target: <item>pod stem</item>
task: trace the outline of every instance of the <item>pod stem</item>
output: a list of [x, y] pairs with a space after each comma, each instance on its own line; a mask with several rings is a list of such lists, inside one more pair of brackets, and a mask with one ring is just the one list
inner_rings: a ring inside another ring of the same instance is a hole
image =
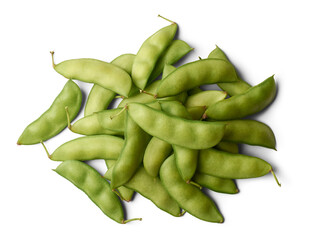
[[50, 51], [52, 59], [52, 65], [54, 69], [56, 65], [55, 66], [54, 57], [54, 51]]
[[71, 129], [71, 124], [70, 117], [68, 109], [68, 106], [65, 107], [65, 108], [67, 119], [67, 125], [68, 129], [72, 130]]
[[158, 17], [162, 18], [163, 19], [172, 23], [173, 24], [175, 24], [175, 22], [162, 16], [159, 14], [158, 13]]
[[44, 141], [40, 141], [40, 142], [44, 148], [45, 151], [49, 159], [50, 158], [51, 160], [51, 156], [48, 151], [44, 143], [42, 142]]
[[118, 95], [113, 98], [117, 99], [120, 98], [124, 99], [125, 97], [121, 95]]
[[155, 98], [156, 98], [156, 94], [150, 93], [144, 90], [140, 90], [140, 93], [144, 93], [148, 95], [153, 96]]
[[125, 224], [129, 222], [137, 220], [142, 221], [142, 218], [131, 218], [133, 219], [123, 220], [122, 223]]
[[273, 174], [274, 178], [276, 181], [279, 187], [281, 187], [281, 184], [278, 180], [272, 168], [271, 170], [269, 171]]
[[111, 120], [116, 117], [118, 116], [125, 111], [128, 107], [127, 103], [122, 110], [115, 114], [111, 116], [110, 117]]
[[200, 189], [202, 189], [202, 186], [199, 184], [193, 181], [188, 180], [187, 183], [199, 188]]

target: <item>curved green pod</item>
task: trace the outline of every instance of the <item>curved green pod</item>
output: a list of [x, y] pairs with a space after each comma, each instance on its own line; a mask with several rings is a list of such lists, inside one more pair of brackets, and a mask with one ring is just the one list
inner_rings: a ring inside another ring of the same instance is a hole
[[205, 187], [213, 191], [223, 193], [231, 194], [235, 194], [239, 192], [239, 191], [234, 181], [231, 179], [222, 178], [197, 172], [194, 176], [192, 180], [203, 187]]
[[[137, 171], [133, 176], [128, 182], [124, 184], [124, 186], [135, 191], [144, 197], [148, 199], [154, 203], [157, 207], [166, 212], [176, 217], [182, 216], [180, 208], [176, 201], [171, 197], [165, 189], [161, 182], [159, 178], [153, 177], [145, 170], [143, 166], [140, 166]], [[109, 180], [111, 180], [113, 171], [113, 166], [105, 173], [104, 177]]]
[[206, 106], [197, 106], [193, 107], [188, 107], [186, 108], [188, 112], [191, 116], [192, 119], [195, 120], [201, 120], [206, 110]]
[[233, 142], [221, 141], [220, 143], [213, 147], [215, 148], [215, 149], [227, 152], [234, 153], [239, 153], [239, 148], [238, 144]]
[[208, 107], [219, 101], [220, 101], [226, 98], [227, 94], [227, 93], [223, 91], [211, 90], [206, 90], [208, 91], [204, 91], [188, 96], [186, 100], [185, 105], [187, 108], [192, 107], [200, 106], [204, 106]]
[[233, 82], [238, 80], [234, 67], [227, 61], [219, 59], [203, 59], [199, 60], [185, 64], [179, 67], [162, 80], [157, 92], [157, 97], [164, 97], [169, 96], [176, 95], [182, 92], [192, 89], [201, 85], [218, 83], [219, 82]]
[[172, 101], [166, 100], [168, 101], [160, 101], [161, 109], [164, 112], [170, 115], [186, 119], [192, 119], [191, 115], [189, 113], [181, 102], [177, 101]]
[[225, 141], [237, 143], [243, 143], [251, 145], [261, 146], [273, 149], [277, 148], [276, 147], [276, 141], [275, 136], [271, 128], [265, 124], [261, 122], [254, 120], [243, 119], [239, 120], [224, 121], [226, 125], [225, 133], [223, 139]]
[[273, 75], [256, 86], [252, 87], [242, 94], [233, 96], [229, 98], [216, 103], [208, 108], [206, 111], [206, 115], [211, 119], [218, 120], [230, 120], [242, 118], [256, 113], [262, 110], [266, 107], [272, 102], [275, 97], [276, 93], [276, 86], [275, 81]]
[[102, 127], [98, 119], [98, 115], [97, 113], [93, 113], [93, 114], [88, 115], [78, 120], [73, 124], [69, 126], [69, 128], [72, 132], [84, 135], [123, 135], [123, 131], [115, 131], [107, 129]]
[[157, 78], [162, 72], [165, 65], [167, 64], [171, 65], [174, 64], [191, 51], [193, 50], [185, 41], [176, 39], [171, 42], [169, 46], [163, 53], [160, 57], [155, 66], [150, 76], [149, 82], [150, 82]]
[[[218, 83], [217, 85], [223, 90], [227, 92], [229, 96], [232, 96], [241, 94], [248, 90], [248, 89], [252, 86], [243, 80], [238, 76], [238, 81], [231, 83]], [[229, 61], [228, 59], [222, 50], [217, 46], [216, 47], [208, 56], [208, 58], [214, 58], [223, 59]]]
[[156, 110], [143, 104], [137, 103], [130, 103], [128, 106], [128, 111], [133, 120], [146, 132], [151, 135], [159, 138], [169, 143], [192, 149], [206, 149], [219, 143], [224, 134], [225, 124], [218, 122], [208, 122], [189, 120], [169, 115], [161, 111]]
[[[133, 197], [135, 192], [132, 190], [124, 186], [121, 186], [117, 188], [117, 190], [119, 193], [119, 194], [123, 201], [124, 200], [128, 202], [132, 200]], [[109, 159], [105, 159], [105, 162], [107, 167], [107, 171], [112, 168], [115, 164], [117, 160]], [[108, 176], [105, 174], [104, 177], [109, 180], [111, 179], [111, 177], [108, 179], [105, 175]]]
[[136, 124], [127, 112], [126, 116], [126, 120], [125, 127], [126, 125], [125, 136], [125, 140], [124, 145], [115, 164], [113, 171], [111, 182], [111, 188], [114, 189], [123, 185], [130, 180], [137, 170], [141, 164], [146, 147], [151, 137]]
[[165, 160], [161, 167], [160, 172], [160, 176], [162, 183], [170, 195], [179, 205], [182, 208], [192, 215], [202, 220], [212, 222], [223, 223], [223, 217], [215, 205], [214, 202], [199, 189], [192, 185], [185, 182], [180, 175], [176, 167], [174, 155], [172, 155], [167, 159]]
[[72, 140], [65, 143], [60, 146], [49, 156], [51, 160], [57, 161], [76, 160], [83, 161], [97, 159], [117, 159], [119, 156], [121, 151], [124, 144], [124, 140], [119, 137], [108, 135], [95, 135], [91, 136], [80, 137]]
[[198, 171], [206, 174], [222, 178], [237, 179], [254, 178], [266, 175], [267, 174], [272, 171], [271, 165], [265, 161], [259, 158], [245, 155], [241, 154], [236, 154], [225, 152], [211, 148], [209, 149], [201, 150], [199, 154]]
[[120, 107], [121, 108], [109, 109], [95, 113], [96, 118], [97, 117], [99, 125], [104, 129], [117, 132], [121, 135], [123, 135], [125, 130], [125, 123], [126, 113], [124, 110], [124, 108]]
[[135, 58], [134, 63], [132, 69], [132, 79], [134, 83], [138, 88], [143, 89], [145, 88], [151, 74], [154, 69], [159, 58], [162, 54], [167, 48], [169, 46], [173, 39], [177, 30], [177, 23], [172, 23], [172, 24], [161, 29], [144, 41], [137, 54]]
[[130, 220], [125, 221], [123, 208], [120, 201], [115, 193], [111, 189], [108, 182], [93, 168], [86, 164], [82, 162], [74, 160], [69, 160], [60, 164], [54, 171], [60, 175], [68, 180], [85, 193], [102, 211], [106, 215], [113, 220], [121, 224], [125, 223]]
[[105, 88], [110, 90], [123, 96], [128, 97], [132, 86], [132, 81], [130, 76], [127, 72], [113, 64], [105, 62], [100, 60], [87, 58], [83, 58], [81, 59], [73, 59], [64, 61], [58, 64], [53, 64], [54, 69], [60, 74], [69, 79], [76, 79], [84, 82], [97, 84]]
[[16, 144], [23, 145], [27, 145], [36, 144], [42, 142], [51, 138], [61, 132], [67, 125], [67, 117], [65, 107], [68, 107], [69, 117], [71, 121], [76, 117], [80, 109], [82, 100], [82, 94], [80, 89], [77, 84], [70, 80], [69, 79], [59, 94], [55, 99], [49, 109], [43, 113], [40, 117], [27, 126], [19, 138]]

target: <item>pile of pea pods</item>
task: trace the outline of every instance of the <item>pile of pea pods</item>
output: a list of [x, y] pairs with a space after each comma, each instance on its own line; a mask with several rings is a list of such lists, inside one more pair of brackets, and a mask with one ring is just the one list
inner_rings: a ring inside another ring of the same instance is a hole
[[[136, 54], [122, 54], [109, 63], [95, 59], [84, 58], [67, 60], [55, 65], [53, 52], [51, 51], [53, 66], [56, 72], [68, 79], [64, 87], [47, 111], [26, 127], [18, 140], [18, 145], [42, 144], [49, 158], [54, 161], [62, 161], [54, 171], [80, 189], [110, 218], [119, 223], [125, 223], [142, 218], [125, 219], [124, 201], [132, 201], [134, 194], [137, 193], [152, 201], [157, 207], [175, 217], [182, 217], [186, 212], [204, 221], [222, 223], [224, 219], [213, 200], [205, 193], [202, 188], [225, 194], [235, 194], [239, 192], [235, 179], [257, 178], [272, 172], [276, 182], [280, 185], [269, 163], [260, 158], [239, 153], [239, 144], [255, 145], [271, 149], [277, 148], [274, 134], [270, 127], [263, 123], [248, 117], [266, 108], [274, 100], [276, 93], [276, 85], [273, 75], [257, 85], [252, 86], [240, 78], [234, 67], [220, 48], [216, 47], [206, 59], [200, 59], [175, 67], [177, 62], [192, 50], [185, 41], [174, 38], [178, 27], [176, 23], [166, 19], [172, 23], [152, 34], [145, 40]], [[62, 144], [51, 155], [43, 143], [67, 128], [82, 136]], [[81, 89], [72, 79], [93, 84], [84, 107], [84, 117], [72, 123], [78, 114], [82, 103]], [[104, 176], [84, 161], [103, 158], [108, 168]], [[220, 90], [202, 90], [201, 85], [218, 85]], [[122, 97], [116, 108], [108, 109], [111, 103]]]

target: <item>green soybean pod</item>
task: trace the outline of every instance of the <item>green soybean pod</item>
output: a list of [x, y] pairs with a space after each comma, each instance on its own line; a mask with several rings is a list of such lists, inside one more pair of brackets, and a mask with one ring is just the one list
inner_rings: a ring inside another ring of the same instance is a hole
[[115, 131], [123, 135], [125, 130], [125, 122], [126, 114], [124, 108], [120, 107], [121, 108], [110, 109], [104, 110], [99, 112], [95, 114], [98, 120], [99, 125], [104, 129], [107, 129], [111, 131]]
[[192, 185], [185, 182], [180, 175], [177, 169], [175, 161], [174, 155], [172, 155], [165, 160], [161, 167], [160, 172], [160, 176], [162, 183], [170, 195], [179, 205], [182, 208], [192, 215], [200, 219], [205, 221], [223, 223], [223, 217], [215, 205], [214, 202], [199, 189]]
[[102, 211], [106, 215], [113, 220], [121, 224], [123, 224], [133, 220], [142, 220], [140, 219], [133, 219], [125, 220], [124, 215], [123, 208], [120, 201], [114, 192], [113, 193], [108, 182], [94, 169], [88, 165], [82, 162], [74, 160], [69, 160], [60, 164], [54, 171], [60, 175], [68, 180], [85, 193]]
[[213, 104], [226, 98], [227, 94], [227, 93], [223, 91], [211, 90], [206, 90], [208, 91], [203, 91], [189, 96], [186, 100], [185, 105], [188, 109], [188, 107], [203, 106], [208, 106], [206, 107], [213, 105]]
[[[238, 76], [238, 81], [231, 83], [219, 83], [217, 84], [221, 89], [225, 91], [231, 96], [232, 96], [244, 93], [246, 91], [252, 86], [243, 80]], [[228, 59], [222, 50], [217, 46], [216, 47], [208, 56], [208, 58], [214, 58], [223, 59], [229, 61]]]
[[69, 128], [72, 132], [84, 135], [123, 135], [123, 132], [115, 131], [110, 130], [102, 127], [99, 122], [97, 113], [93, 113], [93, 114], [88, 115], [80, 119], [73, 124], [68, 126]]
[[137, 125], [129, 115], [127, 110], [126, 117], [126, 122], [125, 124], [126, 128], [125, 133], [125, 142], [118, 159], [114, 167], [112, 177], [111, 184], [111, 188], [114, 189], [118, 187], [123, 185], [130, 180], [137, 170], [141, 164], [146, 147], [151, 137]]
[[150, 82], [157, 78], [162, 72], [165, 65], [167, 64], [171, 65], [174, 64], [183, 57], [191, 51], [193, 50], [185, 41], [176, 39], [171, 42], [169, 46], [163, 53], [158, 60], [154, 69], [151, 74], [149, 81]]
[[181, 102], [173, 100], [174, 101], [166, 100], [164, 101], [160, 101], [161, 109], [164, 112], [172, 116], [174, 116], [186, 119], [192, 119], [191, 115], [189, 113]]
[[132, 119], [145, 131], [152, 136], [154, 136], [171, 144], [193, 149], [205, 149], [214, 146], [220, 142], [224, 134], [225, 124], [218, 122], [208, 122], [188, 120], [173, 116], [167, 114], [140, 103], [130, 103], [128, 106], [128, 112]]
[[[100, 60], [88, 58], [84, 58], [80, 59], [73, 59], [64, 61], [58, 64], [55, 64], [53, 59], [53, 66], [56, 72], [60, 74], [69, 79], [76, 79], [84, 82], [97, 84], [103, 87], [121, 95], [128, 97], [132, 86], [132, 81], [130, 76], [127, 72], [113, 64], [105, 62]], [[53, 57], [54, 52], [51, 52]]]
[[97, 159], [117, 159], [119, 156], [123, 146], [124, 140], [119, 137], [108, 135], [94, 135], [92, 136], [86, 136], [77, 138], [69, 141], [65, 143], [60, 146], [50, 155], [48, 154], [50, 159], [55, 161], [78, 160], [83, 161]]
[[29, 145], [39, 143], [49, 139], [61, 132], [67, 125], [67, 117], [65, 107], [68, 107], [69, 117], [71, 122], [77, 115], [80, 109], [82, 100], [82, 94], [80, 89], [77, 84], [70, 80], [69, 79], [59, 94], [55, 99], [49, 109], [44, 112], [40, 117], [27, 126], [19, 138], [17, 142], [18, 145]]
[[195, 106], [193, 107], [187, 107], [187, 110], [193, 120], [201, 120], [206, 110], [206, 106]]
[[151, 74], [154, 69], [159, 58], [162, 54], [165, 51], [172, 41], [174, 37], [177, 30], [177, 24], [173, 22], [168, 26], [161, 29], [144, 41], [137, 54], [135, 58], [134, 63], [132, 69], [132, 79], [134, 83], [138, 88], [143, 89], [145, 88]]
[[158, 89], [157, 94], [157, 98], [169, 96], [176, 95], [182, 92], [190, 90], [201, 85], [218, 83], [219, 82], [234, 82], [238, 80], [236, 73], [234, 68], [228, 61], [220, 59], [203, 59], [199, 60], [185, 64], [179, 67], [165, 78], [162, 81]]
[[215, 149], [227, 152], [234, 153], [239, 153], [239, 149], [238, 144], [233, 142], [222, 141], [215, 146], [214, 147]]
[[[165, 189], [161, 182], [159, 178], [153, 177], [145, 170], [143, 166], [140, 166], [137, 171], [134, 175], [128, 182], [124, 184], [124, 186], [135, 191], [144, 197], [148, 199], [154, 203], [157, 207], [166, 212], [176, 217], [182, 216], [180, 208], [176, 201], [171, 197]], [[105, 177], [110, 181], [112, 177], [113, 167], [106, 172]]]
[[[122, 199], [123, 200], [127, 201], [127, 202], [131, 201], [134, 195], [134, 191], [125, 187], [126, 186], [121, 186], [117, 188], [119, 195]], [[107, 168], [108, 169], [112, 168], [115, 165], [116, 161], [117, 160], [109, 159], [105, 159], [105, 161]]]
[[232, 120], [242, 118], [256, 113], [262, 110], [268, 106], [272, 102], [275, 97], [276, 93], [276, 86], [275, 81], [273, 75], [256, 86], [252, 87], [242, 94], [233, 96], [229, 98], [216, 103], [209, 107], [206, 111], [206, 115], [210, 118], [216, 120]]
[[237, 179], [254, 178], [266, 175], [270, 172], [272, 172], [272, 168], [270, 164], [263, 160], [259, 158], [245, 155], [241, 154], [236, 154], [220, 151], [212, 148], [208, 148], [210, 149], [201, 150], [199, 154], [198, 170], [199, 172], [222, 178]]
[[226, 126], [225, 133], [223, 139], [223, 141], [238, 143], [243, 143], [251, 145], [261, 146], [273, 149], [276, 149], [276, 141], [275, 136], [271, 128], [265, 124], [255, 120], [244, 119], [240, 120], [223, 121], [227, 124]]

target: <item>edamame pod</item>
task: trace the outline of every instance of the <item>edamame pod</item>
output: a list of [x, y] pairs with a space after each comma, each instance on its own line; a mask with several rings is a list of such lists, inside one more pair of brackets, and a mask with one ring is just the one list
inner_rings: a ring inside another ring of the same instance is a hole
[[220, 143], [213, 147], [215, 148], [222, 151], [233, 153], [239, 153], [239, 149], [238, 144], [233, 142], [221, 141]]
[[85, 116], [77, 121], [72, 125], [69, 126], [70, 130], [73, 132], [84, 135], [123, 135], [123, 132], [115, 131], [110, 130], [102, 127], [99, 122], [97, 113], [96, 113]]
[[[181, 216], [181, 211], [179, 206], [175, 200], [171, 197], [165, 189], [161, 182], [159, 178], [153, 177], [147, 173], [143, 166], [140, 166], [137, 171], [133, 176], [128, 182], [124, 184], [124, 186], [137, 192], [146, 198], [152, 201], [157, 207], [166, 212], [176, 217]], [[112, 172], [113, 168], [110, 168], [105, 175], [107, 179], [111, 180], [112, 176]]]
[[[238, 76], [238, 81], [231, 83], [219, 83], [217, 84], [221, 89], [225, 91], [231, 96], [238, 95], [243, 93], [249, 89], [252, 86], [243, 80]], [[228, 59], [222, 50], [217, 46], [216, 47], [208, 56], [208, 58], [214, 58], [223, 59], [229, 61]]]
[[243, 120], [238, 120], [224, 121], [226, 124], [225, 134], [224, 135], [223, 140], [226, 141], [238, 143], [243, 143], [251, 145], [256, 145], [265, 147], [275, 149], [276, 145], [276, 141], [275, 136], [271, 128], [265, 124], [261, 122], [255, 120], [241, 119]]
[[222, 100], [226, 98], [227, 94], [226, 92], [222, 91], [213, 90], [209, 90], [207, 91], [203, 91], [192, 95], [188, 97], [187, 98], [185, 104], [186, 107], [205, 106], [210, 106], [217, 102]]
[[[121, 95], [128, 97], [132, 86], [132, 81], [130, 76], [127, 72], [113, 64], [102, 61], [95, 59], [85, 58], [80, 59], [73, 59], [64, 61], [58, 64], [53, 64], [54, 69], [60, 74], [69, 79], [76, 79], [84, 82], [97, 84], [103, 87]], [[53, 57], [53, 51], [52, 54]]]
[[173, 72], [163, 79], [158, 89], [157, 93], [157, 97], [164, 97], [169, 96], [176, 95], [182, 92], [192, 89], [201, 85], [218, 83], [219, 82], [233, 82], [238, 80], [234, 67], [228, 62], [224, 60], [218, 59], [202, 59], [182, 65]]
[[242, 118], [253, 114], [258, 112], [262, 110], [270, 104], [273, 100], [276, 94], [276, 86], [275, 81], [273, 75], [264, 81], [257, 85], [248, 89], [245, 93], [238, 95], [233, 96], [229, 98], [216, 103], [208, 108], [206, 111], [207, 118], [208, 117], [215, 120], [230, 120]]
[[124, 140], [119, 137], [107, 135], [96, 135], [90, 136], [80, 137], [69, 141], [59, 146], [51, 155], [47, 154], [51, 160], [57, 161], [76, 160], [83, 161], [97, 159], [117, 159], [119, 156], [123, 146]]
[[145, 88], [151, 74], [159, 58], [165, 50], [169, 45], [173, 39], [177, 30], [177, 24], [173, 22], [172, 24], [168, 26], [161, 29], [144, 41], [137, 54], [132, 68], [132, 79], [134, 83], [138, 88], [143, 89]]
[[111, 188], [114, 189], [118, 187], [123, 185], [130, 180], [137, 170], [141, 164], [146, 147], [151, 137], [136, 124], [127, 112], [126, 119], [125, 142], [118, 159], [114, 167], [112, 177], [111, 184]]
[[179, 205], [182, 208], [192, 215], [200, 219], [205, 221], [223, 223], [223, 218], [219, 211], [212, 200], [201, 191], [201, 190], [190, 184], [188, 184], [183, 180], [178, 171], [175, 163], [175, 159], [174, 155], [172, 155], [165, 160], [161, 167], [160, 172], [160, 176], [162, 183], [170, 195]]
[[192, 116], [190, 117], [194, 120], [201, 120], [206, 109], [206, 106], [196, 106], [194, 107], [187, 107], [187, 112]]
[[[134, 195], [134, 191], [130, 189], [125, 187], [126, 186], [121, 186], [117, 188], [119, 195], [122, 199], [123, 200], [127, 201], [127, 202], [131, 201]], [[117, 160], [109, 159], [105, 159], [105, 162], [108, 170], [107, 171], [112, 168], [115, 164]], [[106, 178], [106, 179], [110, 180], [111, 178], [110, 179]], [[105, 178], [105, 175], [104, 176]]]
[[211, 148], [209, 149], [201, 150], [199, 154], [198, 170], [199, 172], [222, 178], [237, 179], [253, 178], [263, 176], [267, 174], [272, 171], [271, 165], [265, 161], [259, 158], [245, 155], [241, 154], [236, 154], [225, 152]]
[[128, 106], [128, 111], [132, 119], [145, 131], [149, 134], [169, 143], [192, 149], [206, 149], [219, 143], [224, 134], [225, 124], [218, 122], [208, 122], [188, 120], [177, 117], [171, 116], [161, 111], [156, 110], [143, 104], [137, 103], [130, 103]]
[[116, 194], [112, 192], [108, 182], [94, 169], [88, 165], [82, 162], [73, 160], [69, 160], [60, 164], [54, 171], [60, 175], [68, 180], [81, 190], [101, 209], [103, 213], [115, 221], [122, 224], [132, 220], [142, 220], [140, 219], [132, 219], [125, 221], [124, 218], [124, 214], [122, 206]]
[[80, 89], [77, 84], [70, 80], [68, 80], [63, 89], [55, 99], [50, 108], [46, 111], [37, 119], [33, 122], [27, 126], [19, 138], [17, 142], [18, 145], [29, 145], [39, 143], [49, 139], [61, 132], [67, 125], [67, 117], [65, 107], [68, 107], [69, 117], [71, 122], [77, 115], [80, 109], [82, 100], [82, 94]]

